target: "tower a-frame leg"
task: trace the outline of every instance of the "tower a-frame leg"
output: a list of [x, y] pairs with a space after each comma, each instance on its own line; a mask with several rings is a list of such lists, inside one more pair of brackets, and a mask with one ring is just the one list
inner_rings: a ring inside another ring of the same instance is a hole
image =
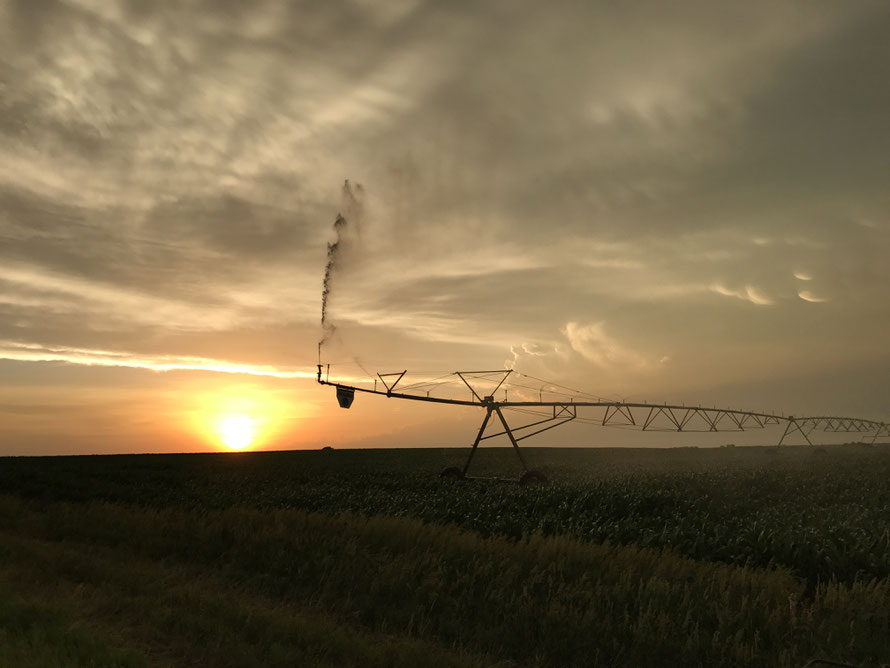
[[467, 460], [463, 468], [462, 474], [465, 478], [476, 450], [482, 438], [483, 434], [491, 417], [492, 409], [490, 406], [487, 411], [472, 447]]
[[778, 442], [777, 447], [781, 446], [788, 434], [791, 428], [793, 421], [789, 420], [786, 424], [786, 427], [783, 434]]
[[788, 417], [785, 430], [777, 445], [777, 447], [781, 446], [787, 436], [794, 431], [798, 431], [802, 435], [809, 445], [813, 446], [813, 444], [809, 437], [808, 432], [803, 429], [807, 421], [802, 425], [792, 417]]
[[[476, 451], [481, 441], [496, 436], [507, 435], [522, 466], [523, 472], [518, 481], [520, 485], [536, 484], [546, 481], [546, 477], [540, 472], [530, 470], [518, 444], [522, 437], [517, 439], [503, 414], [499, 405], [493, 402], [485, 403], [486, 413], [462, 470], [456, 467], [447, 468], [440, 474], [442, 478], [459, 479], [466, 479], [468, 471]], [[496, 413], [505, 431], [487, 436], [483, 435], [492, 417], [492, 413]], [[500, 478], [492, 478], [496, 480], [506, 481]]]
[[462, 471], [462, 476], [466, 477], [474, 455], [481, 440], [483, 440], [485, 430], [491, 418], [493, 412], [497, 413], [499, 419], [504, 428], [504, 432], [508, 437], [523, 468], [523, 473], [528, 473], [529, 469], [514, 435], [502, 413], [499, 406], [495, 405], [489, 405], [481, 425]]
[[[515, 451], [522, 465], [524, 473], [528, 473], [529, 469], [526, 463], [516, 440], [501, 411], [499, 406], [495, 406], [494, 410], [495, 410], [504, 428], [506, 434], [510, 440]], [[490, 409], [489, 414], [490, 416]]]

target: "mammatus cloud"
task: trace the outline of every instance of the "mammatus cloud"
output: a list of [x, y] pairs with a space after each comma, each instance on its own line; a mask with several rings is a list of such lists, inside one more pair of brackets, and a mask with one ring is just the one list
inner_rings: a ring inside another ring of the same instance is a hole
[[809, 290], [801, 290], [798, 294], [800, 298], [808, 302], [817, 303], [823, 303], [829, 300], [826, 298], [822, 298], [815, 295]]
[[748, 301], [756, 305], [772, 305], [774, 301], [760, 292], [756, 287], [750, 285], [738, 290], [733, 290], [719, 283], [711, 285], [711, 290], [715, 293]]

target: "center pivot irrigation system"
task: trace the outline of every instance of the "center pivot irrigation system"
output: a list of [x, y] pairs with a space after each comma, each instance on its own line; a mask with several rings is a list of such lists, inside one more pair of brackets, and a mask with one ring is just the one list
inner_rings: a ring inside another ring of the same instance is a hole
[[[546, 476], [529, 468], [519, 446], [519, 441], [571, 422], [663, 432], [738, 432], [785, 424], [777, 445], [781, 446], [787, 437], [799, 432], [810, 446], [810, 434], [816, 431], [872, 435], [871, 442], [890, 436], [890, 424], [868, 419], [831, 416], [794, 417], [777, 414], [692, 405], [640, 403], [609, 400], [507, 369], [488, 371], [462, 371], [409, 384], [403, 382], [408, 370], [377, 375], [372, 388], [330, 381], [330, 364], [323, 376], [323, 366], [318, 364], [318, 384], [335, 386], [337, 399], [342, 408], [351, 408], [356, 392], [381, 395], [389, 398], [483, 408], [485, 414], [464, 466], [444, 469], [441, 476], [458, 479], [470, 479], [468, 472], [477, 447], [484, 440], [506, 435], [512, 445], [524, 471], [519, 484], [543, 482]], [[530, 416], [531, 421], [511, 428], [504, 415], [505, 410]], [[494, 414], [504, 430], [484, 434]], [[454, 397], [454, 386], [463, 387], [463, 398]], [[510, 401], [509, 392], [520, 398]], [[444, 396], [450, 389], [452, 396]]]

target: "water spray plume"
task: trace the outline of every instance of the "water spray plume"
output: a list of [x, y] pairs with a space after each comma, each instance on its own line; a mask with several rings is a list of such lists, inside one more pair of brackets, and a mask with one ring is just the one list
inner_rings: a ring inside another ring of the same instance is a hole
[[341, 229], [347, 225], [346, 220], [342, 215], [338, 213], [334, 225], [334, 229], [337, 234], [337, 240], [327, 245], [327, 261], [323, 283], [321, 322], [323, 327], [330, 326], [327, 320], [327, 307], [328, 297], [330, 293], [332, 279], [341, 242]]
[[360, 184], [356, 184], [355, 189], [347, 179], [342, 187], [342, 199], [348, 218], [338, 213], [334, 222], [333, 227], [336, 236], [335, 241], [327, 243], [327, 262], [323, 282], [321, 316], [322, 336], [318, 344], [318, 358], [320, 364], [322, 347], [337, 329], [328, 316], [328, 305], [333, 283], [334, 272], [339, 269], [341, 262], [340, 256], [345, 242], [350, 218], [356, 225], [361, 218], [363, 207], [362, 203], [356, 195], [363, 196], [364, 190]]

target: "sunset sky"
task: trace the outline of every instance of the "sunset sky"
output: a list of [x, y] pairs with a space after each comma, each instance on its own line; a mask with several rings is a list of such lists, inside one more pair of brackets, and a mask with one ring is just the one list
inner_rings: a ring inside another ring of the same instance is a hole
[[[350, 412], [338, 409], [331, 389], [315, 385], [323, 277], [337, 213], [347, 216], [326, 313], [337, 329], [321, 352], [334, 377], [354, 379], [405, 369], [435, 375], [470, 368], [510, 368], [609, 397], [890, 420], [890, 84], [890, 9], [885, 1], [609, 2], [222, 1], [0, 0], [0, 455], [226, 450], [225, 431], [250, 430], [250, 449], [468, 445], [480, 416], [477, 411], [359, 396]], [[611, 430], [592, 428], [567, 434], [567, 445], [619, 443]], [[635, 434], [634, 444], [653, 444], [658, 435]]]

